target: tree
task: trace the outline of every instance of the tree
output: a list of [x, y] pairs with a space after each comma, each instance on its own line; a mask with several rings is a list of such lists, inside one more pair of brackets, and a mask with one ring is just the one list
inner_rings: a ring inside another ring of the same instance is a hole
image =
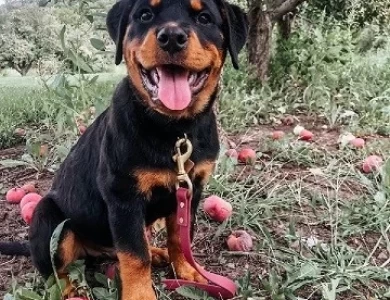
[[363, 27], [367, 25], [367, 23], [378, 25], [382, 27], [388, 26], [390, 19], [390, 4], [388, 0], [311, 0], [310, 11], [312, 17], [319, 14], [325, 13], [326, 16], [333, 18], [339, 21], [345, 21], [352, 22], [356, 25]]
[[248, 0], [248, 5], [249, 11], [248, 16], [250, 25], [249, 29], [248, 44], [248, 59], [253, 68], [257, 78], [262, 82], [268, 81], [268, 72], [271, 53], [272, 35], [275, 24], [278, 24], [283, 37], [288, 38], [291, 31], [291, 26], [298, 6], [306, 0]]
[[33, 5], [27, 5], [13, 10], [2, 16], [2, 21], [0, 25], [0, 30], [2, 33], [0, 37], [0, 62], [9, 66], [17, 71], [24, 77], [32, 66], [44, 57], [58, 50], [57, 31], [59, 26], [55, 19], [47, 9], [37, 7]]

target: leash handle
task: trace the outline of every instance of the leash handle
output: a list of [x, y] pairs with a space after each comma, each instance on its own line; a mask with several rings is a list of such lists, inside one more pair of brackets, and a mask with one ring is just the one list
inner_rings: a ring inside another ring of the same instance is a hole
[[203, 277], [209, 281], [209, 284], [203, 284], [186, 280], [172, 279], [165, 280], [162, 282], [166, 285], [166, 289], [173, 290], [181, 286], [191, 286], [199, 288], [205, 291], [212, 296], [219, 299], [230, 299], [234, 297], [236, 293], [236, 285], [233, 281], [226, 277], [206, 271], [197, 264], [192, 254], [190, 233], [191, 223], [191, 207], [192, 195], [188, 189], [180, 187], [176, 190], [177, 210], [177, 222], [179, 229], [181, 248], [187, 262], [200, 273]]

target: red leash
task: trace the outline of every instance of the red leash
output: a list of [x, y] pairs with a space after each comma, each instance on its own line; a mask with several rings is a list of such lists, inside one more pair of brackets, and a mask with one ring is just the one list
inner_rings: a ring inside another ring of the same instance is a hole
[[[187, 262], [203, 276], [210, 284], [205, 284], [179, 279], [169, 279], [162, 281], [166, 285], [166, 289], [173, 290], [183, 286], [190, 286], [198, 288], [205, 291], [212, 296], [219, 299], [230, 299], [234, 297], [236, 293], [236, 284], [228, 278], [206, 271], [198, 266], [192, 254], [190, 233], [191, 227], [191, 216], [192, 186], [186, 173], [183, 174], [183, 165], [189, 157], [188, 153], [192, 151], [191, 143], [186, 138], [176, 143], [176, 155], [174, 158], [178, 163], [178, 178], [179, 182], [185, 182], [189, 185], [189, 189], [177, 186], [176, 196], [177, 204], [177, 222], [179, 229], [181, 248]], [[182, 156], [180, 150], [183, 140], [187, 145], [187, 152], [183, 156], [187, 159], [181, 160]]]

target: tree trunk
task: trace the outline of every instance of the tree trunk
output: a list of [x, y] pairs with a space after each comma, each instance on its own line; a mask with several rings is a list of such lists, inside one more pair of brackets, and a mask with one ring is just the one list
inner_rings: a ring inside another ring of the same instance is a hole
[[288, 13], [279, 18], [277, 21], [279, 31], [282, 38], [287, 40], [290, 36], [292, 31], [293, 25], [298, 12], [298, 11], [297, 7], [294, 11]]
[[291, 32], [291, 26], [297, 11], [297, 7], [306, 0], [248, 0], [249, 13], [248, 14], [249, 23], [248, 44], [248, 57], [249, 63], [253, 66], [257, 79], [263, 83], [267, 82], [268, 76], [268, 71], [271, 57], [272, 35], [273, 27], [276, 22], [279, 22], [280, 28], [283, 36], [287, 38]]
[[257, 78], [262, 82], [266, 82], [268, 78], [268, 71], [271, 53], [272, 32], [273, 26], [270, 12], [262, 11], [262, 5], [260, 1], [252, 0], [250, 4], [249, 12], [248, 16], [250, 24], [248, 38], [248, 56], [249, 62], [253, 67]]

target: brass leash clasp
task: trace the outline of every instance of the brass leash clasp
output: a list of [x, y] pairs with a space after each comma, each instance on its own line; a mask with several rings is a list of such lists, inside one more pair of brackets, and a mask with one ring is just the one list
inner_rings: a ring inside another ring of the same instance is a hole
[[[192, 143], [188, 140], [186, 134], [184, 138], [178, 140], [175, 145], [175, 154], [172, 159], [176, 162], [177, 166], [177, 178], [176, 189], [178, 189], [179, 188], [181, 184], [185, 183], [186, 184], [190, 194], [192, 196], [193, 188], [192, 182], [188, 174], [185, 169], [185, 163], [190, 159], [193, 149]], [[183, 154], [181, 148], [185, 145], [186, 146], [186, 150]]]

